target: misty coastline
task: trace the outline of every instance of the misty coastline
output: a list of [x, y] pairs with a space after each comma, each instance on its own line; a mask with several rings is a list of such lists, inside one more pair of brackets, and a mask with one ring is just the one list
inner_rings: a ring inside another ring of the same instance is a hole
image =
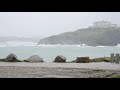
[[1, 29], [0, 36], [0, 78], [120, 78], [120, 20], [118, 19], [120, 16], [120, 12], [58, 12], [18, 12], [0, 12], [0, 31]]

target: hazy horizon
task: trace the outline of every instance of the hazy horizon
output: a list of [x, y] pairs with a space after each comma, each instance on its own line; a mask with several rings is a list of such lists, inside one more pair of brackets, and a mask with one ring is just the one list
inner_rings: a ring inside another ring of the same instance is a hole
[[77, 30], [81, 28], [87, 28], [87, 27], [92, 25], [93, 23], [94, 22], [103, 20], [112, 22], [112, 23], [120, 25], [119, 16], [120, 18], [120, 12], [0, 12], [0, 27], [1, 33], [0, 37], [9, 36], [26, 37], [45, 37], [58, 34], [65, 32], [73, 31]]

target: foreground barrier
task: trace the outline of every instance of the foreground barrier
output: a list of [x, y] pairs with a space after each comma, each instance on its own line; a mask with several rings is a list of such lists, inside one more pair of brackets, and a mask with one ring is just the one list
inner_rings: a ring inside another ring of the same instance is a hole
[[89, 57], [77, 57], [76, 59], [76, 63], [90, 63], [90, 61]]
[[110, 62], [113, 63], [119, 64], [120, 62], [120, 55], [117, 53], [115, 57], [114, 53], [112, 53], [110, 58]]

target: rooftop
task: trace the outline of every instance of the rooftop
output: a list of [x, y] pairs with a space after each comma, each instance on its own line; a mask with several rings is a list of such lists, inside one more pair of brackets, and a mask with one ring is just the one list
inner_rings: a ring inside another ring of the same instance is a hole
[[90, 26], [90, 28], [105, 28], [114, 27], [118, 27], [118, 25], [117, 24], [113, 24], [109, 21], [107, 21], [101, 20], [103, 21], [98, 21], [93, 23], [93, 26]]

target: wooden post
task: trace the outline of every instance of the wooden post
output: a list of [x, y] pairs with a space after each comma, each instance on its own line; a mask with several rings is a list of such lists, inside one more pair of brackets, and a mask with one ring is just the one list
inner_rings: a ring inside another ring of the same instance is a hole
[[111, 54], [110, 62], [113, 63], [114, 63], [115, 57], [114, 58], [114, 53]]
[[116, 54], [115, 63], [118, 64], [120, 59], [120, 58], [119, 54]]

